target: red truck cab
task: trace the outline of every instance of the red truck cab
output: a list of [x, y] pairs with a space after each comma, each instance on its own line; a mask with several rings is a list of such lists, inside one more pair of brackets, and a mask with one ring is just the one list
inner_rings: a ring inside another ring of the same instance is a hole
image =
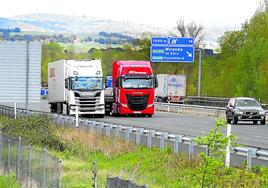
[[156, 78], [153, 74], [152, 68], [151, 67], [151, 63], [148, 61], [114, 61], [113, 64], [112, 75], [113, 83], [114, 101], [112, 105], [112, 114], [121, 114], [128, 115], [135, 114], [146, 115], [150, 117], [154, 114], [154, 88], [157, 87], [157, 82]]

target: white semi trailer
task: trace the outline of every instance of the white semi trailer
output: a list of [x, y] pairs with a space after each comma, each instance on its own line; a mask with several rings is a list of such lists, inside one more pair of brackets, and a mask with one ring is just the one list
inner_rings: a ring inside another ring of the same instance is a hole
[[186, 96], [186, 75], [178, 75], [162, 74], [158, 74], [157, 76], [158, 82], [158, 86], [155, 91], [155, 95], [156, 101], [161, 102], [170, 102], [183, 103], [183, 101]]
[[91, 114], [96, 116], [103, 117], [105, 113], [104, 104], [104, 93], [103, 76], [101, 64], [101, 60], [87, 60], [83, 61], [71, 60], [59, 60], [48, 64], [48, 100], [51, 107], [51, 111], [54, 112], [70, 115], [68, 114], [76, 114], [76, 107], [78, 110], [78, 114]]

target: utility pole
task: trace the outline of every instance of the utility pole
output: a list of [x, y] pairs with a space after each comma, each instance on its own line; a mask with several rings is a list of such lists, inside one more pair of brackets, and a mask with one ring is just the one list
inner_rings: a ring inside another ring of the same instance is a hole
[[200, 48], [198, 48], [195, 50], [199, 52], [199, 56], [198, 71], [198, 97], [202, 96], [201, 95], [201, 82], [202, 74], [201, 76], [202, 72], [202, 63], [201, 65], [202, 57], [202, 49]]

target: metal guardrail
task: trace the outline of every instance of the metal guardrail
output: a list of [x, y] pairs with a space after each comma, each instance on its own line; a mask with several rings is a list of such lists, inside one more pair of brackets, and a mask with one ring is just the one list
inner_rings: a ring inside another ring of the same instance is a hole
[[[109, 137], [122, 138], [128, 142], [133, 141], [138, 145], [142, 144], [150, 148], [154, 147], [158, 147], [162, 150], [166, 146], [170, 146], [176, 156], [180, 152], [187, 152], [190, 158], [195, 154], [202, 152], [206, 152], [206, 146], [196, 146], [194, 143], [194, 137], [188, 137], [184, 135], [174, 134], [167, 132], [162, 132], [155, 130], [137, 127], [134, 127], [110, 123], [110, 122], [90, 120], [85, 118], [80, 118], [76, 123], [76, 118], [72, 116], [66, 116], [55, 114], [51, 114], [54, 122], [57, 126], [74, 127], [77, 123], [79, 128], [86, 130], [95, 132]], [[262, 148], [248, 147], [233, 147], [232, 150], [231, 161], [231, 165], [236, 166], [240, 166], [242, 162], [246, 160], [249, 169], [254, 164], [265, 165], [268, 169], [268, 150]], [[48, 114], [48, 113], [41, 112], [22, 109], [17, 109], [18, 116], [26, 116]], [[0, 113], [14, 118], [14, 111], [13, 107], [9, 107], [0, 105]], [[237, 155], [241, 157], [240, 164], [235, 164]], [[210, 107], [207, 109], [213, 109], [216, 107]]]

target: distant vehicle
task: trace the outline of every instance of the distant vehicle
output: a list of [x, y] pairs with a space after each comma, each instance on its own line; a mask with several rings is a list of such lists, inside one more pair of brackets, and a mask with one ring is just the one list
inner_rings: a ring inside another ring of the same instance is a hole
[[110, 114], [130, 115], [134, 114], [141, 115], [145, 115], [151, 117], [154, 113], [154, 88], [157, 87], [157, 80], [153, 73], [150, 61], [114, 61], [113, 64], [112, 74], [113, 98], [105, 98], [105, 102], [107, 107], [107, 112], [111, 111]]
[[76, 114], [76, 105], [78, 108], [78, 114], [89, 114], [98, 116], [103, 117], [105, 112], [104, 101], [104, 85], [102, 69], [100, 60], [87, 60], [83, 61], [69, 60], [59, 60], [48, 64], [48, 100], [51, 107], [51, 111], [54, 112], [66, 114]]
[[240, 121], [253, 121], [253, 124], [257, 124], [259, 120], [262, 125], [265, 125], [266, 119], [266, 113], [258, 101], [253, 98], [237, 97], [239, 98], [231, 98], [227, 105], [226, 114], [227, 123], [229, 123], [233, 122], [233, 124], [237, 124], [239, 120]]
[[175, 75], [163, 74], [159, 74], [157, 75], [158, 83], [159, 87], [155, 89], [155, 100], [158, 102], [169, 102], [182, 103], [186, 96], [186, 75]]

